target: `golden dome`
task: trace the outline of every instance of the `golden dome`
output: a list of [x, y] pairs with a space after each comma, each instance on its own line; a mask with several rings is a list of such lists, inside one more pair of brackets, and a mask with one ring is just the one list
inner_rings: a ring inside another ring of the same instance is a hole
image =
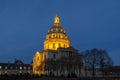
[[61, 33], [66, 34], [65, 31], [61, 26], [57, 27], [54, 26], [52, 27], [48, 30], [48, 34], [55, 33]]
[[50, 49], [51, 50], [57, 50], [57, 48], [62, 47], [62, 48], [66, 48], [69, 47], [70, 43], [65, 32], [65, 31], [60, 25], [59, 17], [56, 15], [56, 17], [54, 19], [54, 26], [53, 26], [49, 29], [47, 34], [46, 37], [45, 41], [44, 42], [44, 50]]

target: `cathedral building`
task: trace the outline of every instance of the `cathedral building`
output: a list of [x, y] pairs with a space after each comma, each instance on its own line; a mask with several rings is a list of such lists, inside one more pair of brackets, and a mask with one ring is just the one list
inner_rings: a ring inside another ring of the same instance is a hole
[[70, 42], [65, 31], [60, 24], [60, 21], [58, 15], [56, 15], [54, 19], [54, 23], [52, 27], [49, 29], [47, 34], [46, 35], [46, 39], [44, 41], [44, 50], [40, 52], [41, 51], [37, 51], [33, 58], [33, 74], [38, 75], [46, 75], [63, 76], [69, 76], [67, 75], [71, 76], [73, 75], [77, 76], [81, 76], [82, 74], [81, 75], [82, 63], [82, 55], [74, 48], [70, 46]]

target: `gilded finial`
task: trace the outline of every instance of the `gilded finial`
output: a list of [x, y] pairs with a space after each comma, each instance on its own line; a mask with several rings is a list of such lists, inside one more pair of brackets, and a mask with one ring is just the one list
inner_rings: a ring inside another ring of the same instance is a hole
[[56, 12], [56, 15], [54, 19], [54, 26], [58, 26], [56, 27], [60, 26], [60, 20], [59, 22], [58, 12]]

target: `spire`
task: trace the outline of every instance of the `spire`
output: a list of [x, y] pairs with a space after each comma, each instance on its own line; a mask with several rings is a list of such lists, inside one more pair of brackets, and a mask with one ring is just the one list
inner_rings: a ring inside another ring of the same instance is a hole
[[58, 13], [56, 13], [56, 15], [54, 19], [54, 26], [58, 26], [56, 27], [60, 26], [60, 21], [59, 20]]

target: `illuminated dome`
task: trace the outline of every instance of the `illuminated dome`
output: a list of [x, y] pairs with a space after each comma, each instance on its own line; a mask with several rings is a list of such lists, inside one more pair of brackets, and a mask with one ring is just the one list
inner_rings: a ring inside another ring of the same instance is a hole
[[57, 27], [54, 26], [52, 27], [48, 30], [48, 34], [55, 33], [61, 33], [66, 34], [64, 30], [61, 26]]
[[44, 50], [50, 49], [51, 50], [57, 50], [57, 48], [62, 47], [62, 48], [66, 48], [69, 47], [70, 43], [65, 32], [65, 31], [60, 25], [59, 17], [56, 15], [54, 19], [54, 25], [49, 29], [47, 34], [46, 37], [45, 41], [44, 42]]

